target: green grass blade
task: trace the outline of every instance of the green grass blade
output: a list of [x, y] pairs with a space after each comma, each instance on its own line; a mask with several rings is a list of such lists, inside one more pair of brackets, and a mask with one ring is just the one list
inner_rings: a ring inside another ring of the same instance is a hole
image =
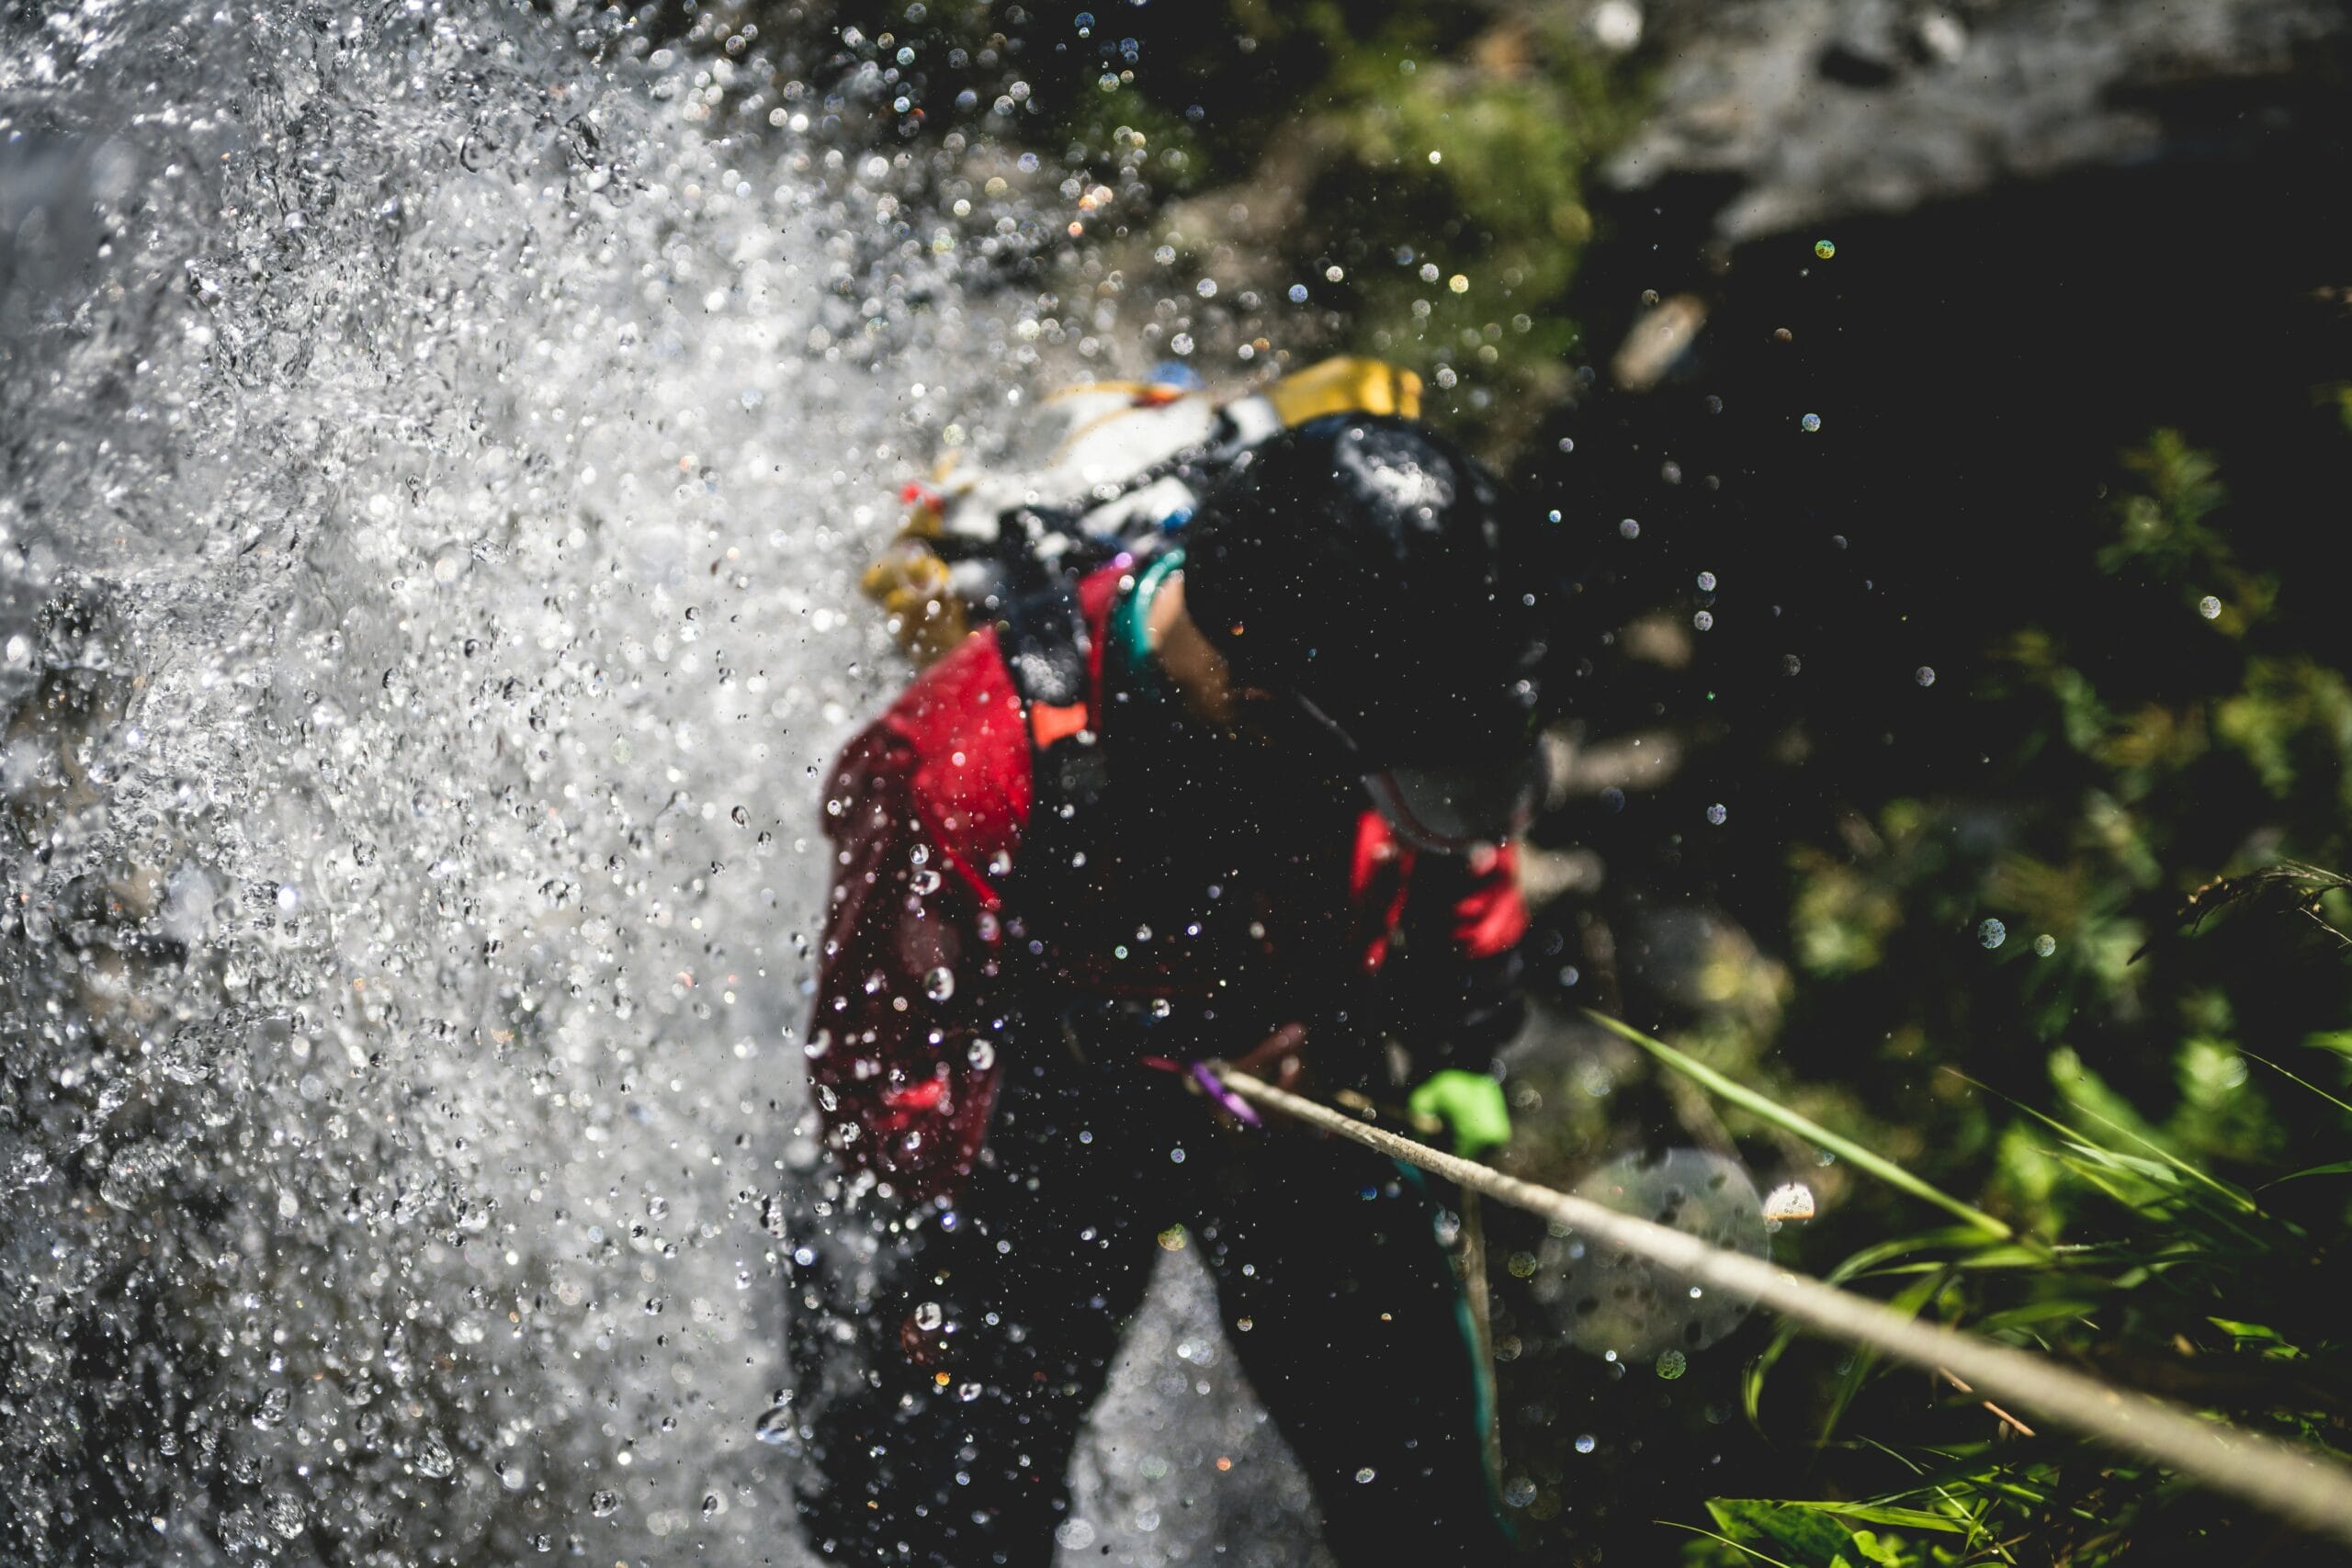
[[2267, 1185], [2274, 1185], [2307, 1177], [2348, 1174], [2352, 1174], [2352, 1161], [2344, 1161], [2310, 1168], [2289, 1174]]
[[1953, 1534], [1969, 1533], [1967, 1525], [1945, 1514], [1922, 1509], [1863, 1503], [1788, 1500], [1776, 1503], [1779, 1507], [1812, 1510], [1830, 1515], [1843, 1521], [1858, 1520], [1864, 1523]]
[[2237, 1054], [2262, 1065], [2304, 1089], [2342, 1111], [2352, 1114], [2352, 1103], [2340, 1099], [2279, 1065], [2241, 1047]]
[[1792, 1568], [1790, 1564], [1770, 1556], [1729, 1537], [1699, 1526], [1675, 1520], [1657, 1519], [1653, 1522], [1703, 1537], [1732, 1548], [1772, 1568]]
[[2011, 1225], [1945, 1192], [1883, 1156], [1828, 1130], [1619, 1020], [1588, 1009], [1587, 1016], [1722, 1099], [1831, 1153], [1907, 1194], [1938, 1206], [1984, 1233], [2003, 1240], [2020, 1239]]

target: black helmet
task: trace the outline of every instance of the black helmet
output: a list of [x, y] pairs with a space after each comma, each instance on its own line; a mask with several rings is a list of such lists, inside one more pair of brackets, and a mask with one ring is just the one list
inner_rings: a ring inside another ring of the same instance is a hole
[[1389, 417], [1334, 414], [1277, 435], [1246, 453], [1186, 529], [1185, 597], [1188, 613], [1231, 664], [1237, 683], [1288, 695], [1344, 747], [1379, 807], [1409, 842], [1451, 851], [1504, 838], [1524, 827], [1542, 788], [1541, 754], [1535, 739], [1544, 574], [1537, 568], [1534, 522], [1510, 506], [1495, 477], [1456, 445], [1416, 423]]

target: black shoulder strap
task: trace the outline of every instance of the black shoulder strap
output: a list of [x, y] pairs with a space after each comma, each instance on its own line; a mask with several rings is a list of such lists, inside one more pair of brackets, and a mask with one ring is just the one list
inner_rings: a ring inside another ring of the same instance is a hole
[[1053, 824], [1045, 833], [1057, 838], [1077, 810], [1095, 804], [1108, 780], [1090, 691], [1091, 637], [1073, 587], [1057, 583], [1007, 603], [997, 623], [1000, 650], [1022, 705], [1033, 761], [1032, 825]]
[[1087, 703], [1090, 638], [1073, 587], [1057, 581], [1012, 599], [1001, 608], [997, 624], [999, 645], [1016, 692], [1025, 708], [1040, 705], [1060, 709]]

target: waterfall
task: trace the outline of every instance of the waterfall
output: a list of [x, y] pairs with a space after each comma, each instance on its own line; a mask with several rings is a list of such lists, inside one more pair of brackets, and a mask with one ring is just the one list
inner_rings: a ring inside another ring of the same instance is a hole
[[[493, 6], [92, 0], [0, 11], [0, 1548], [23, 1562], [511, 1563], [545, 1552], [613, 1562], [800, 1563], [784, 1466], [753, 1434], [783, 1376], [777, 1198], [820, 1158], [802, 1123], [799, 1040], [825, 865], [815, 822], [819, 770], [905, 671], [851, 585], [895, 520], [891, 492], [945, 444], [983, 443], [1060, 324], [998, 265], [1040, 231], [1009, 204], [934, 218], [963, 146], [845, 152], [745, 66], [663, 51], [620, 66], [575, 19]], [[1194, 1277], [1166, 1278], [1080, 1462], [1085, 1562], [1300, 1561], [1303, 1488], [1217, 1345], [1214, 1306]], [[776, 103], [747, 134], [742, 96]]]

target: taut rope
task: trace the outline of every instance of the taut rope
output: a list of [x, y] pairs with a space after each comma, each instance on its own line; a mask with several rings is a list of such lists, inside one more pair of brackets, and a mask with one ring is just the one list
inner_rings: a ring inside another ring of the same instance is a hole
[[1722, 1250], [1685, 1233], [1476, 1165], [1227, 1068], [1218, 1071], [1223, 1084], [1244, 1099], [1453, 1181], [1464, 1189], [1559, 1222], [1613, 1247], [1640, 1255], [1707, 1289], [1754, 1299], [1813, 1332], [1863, 1345], [1933, 1371], [1942, 1371], [1984, 1397], [2007, 1402], [2250, 1502], [2304, 1529], [2352, 1544], [2352, 1468], [2300, 1446], [2197, 1415], [2150, 1396], [2120, 1390], [2038, 1356], [1946, 1326], [1921, 1322], [1872, 1301], [1749, 1256]]

